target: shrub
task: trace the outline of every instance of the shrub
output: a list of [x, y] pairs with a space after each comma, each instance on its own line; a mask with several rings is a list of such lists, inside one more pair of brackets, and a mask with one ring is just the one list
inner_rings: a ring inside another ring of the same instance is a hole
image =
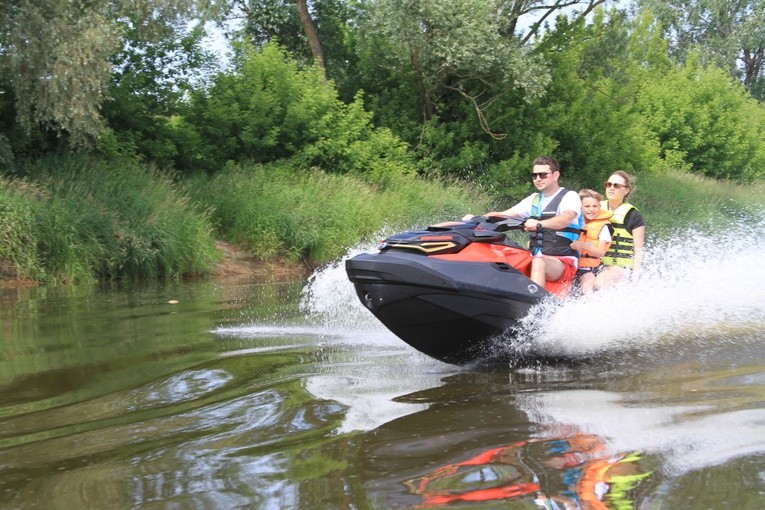
[[320, 69], [313, 67], [301, 69], [295, 60], [275, 44], [268, 44], [259, 51], [253, 48], [246, 49], [235, 73], [219, 75], [206, 93], [198, 93], [192, 99], [188, 123], [176, 123], [186, 130], [184, 136], [189, 137], [189, 123], [195, 125], [200, 135], [197, 140], [206, 142], [207, 150], [193, 149], [209, 171], [217, 171], [229, 160], [243, 164], [266, 163], [288, 160], [307, 169], [317, 166], [330, 173], [359, 173], [375, 180], [385, 179], [390, 175], [411, 172], [414, 167], [406, 145], [389, 130], [374, 128], [371, 114], [364, 111], [361, 94], [349, 105], [339, 100], [333, 83], [325, 81]]
[[662, 156], [670, 166], [694, 171], [713, 178], [752, 181], [765, 175], [765, 148], [762, 143], [765, 133], [765, 107], [750, 96], [740, 84], [734, 83], [724, 71], [713, 67], [703, 68], [692, 58], [685, 66], [673, 68], [661, 76], [652, 76], [640, 85], [637, 100], [636, 109], [641, 115], [647, 128], [652, 131], [660, 142]]

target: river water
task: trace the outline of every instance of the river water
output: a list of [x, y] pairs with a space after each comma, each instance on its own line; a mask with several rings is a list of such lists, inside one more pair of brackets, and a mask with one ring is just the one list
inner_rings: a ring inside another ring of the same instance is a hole
[[394, 337], [359, 304], [339, 262], [316, 272], [308, 282], [265, 284], [243, 281], [116, 285], [94, 289], [42, 289], [0, 290], [0, 508], [347, 509], [429, 508], [535, 508], [760, 509], [765, 507], [765, 275], [762, 263], [762, 224], [710, 236], [679, 235], [650, 247], [648, 272], [638, 281], [576, 301], [541, 306], [513, 339], [498, 340], [498, 348], [514, 347], [527, 353], [571, 358], [566, 364], [456, 367], [427, 358]]

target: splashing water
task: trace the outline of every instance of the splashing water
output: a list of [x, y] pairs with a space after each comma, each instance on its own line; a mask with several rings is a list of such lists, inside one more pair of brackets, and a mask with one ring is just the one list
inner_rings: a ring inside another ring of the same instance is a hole
[[[602, 354], [627, 347], [639, 348], [680, 341], [714, 338], [716, 342], [757, 342], [765, 332], [765, 266], [761, 261], [765, 240], [761, 234], [765, 221], [761, 219], [728, 227], [724, 232], [701, 233], [690, 231], [676, 233], [666, 240], [654, 243], [645, 250], [644, 268], [637, 280], [620, 283], [612, 288], [562, 302], [552, 300], [541, 303], [502, 341], [516, 351], [554, 357], [582, 357]], [[360, 303], [345, 273], [344, 260], [359, 253], [373, 251], [372, 245], [361, 245], [350, 250], [342, 259], [312, 275], [302, 294], [301, 308], [308, 315], [332, 327], [363, 329], [378, 335], [387, 330]]]
[[372, 326], [379, 324], [374, 317], [363, 306], [357, 297], [352, 283], [348, 280], [345, 270], [345, 260], [361, 253], [372, 251], [372, 246], [360, 245], [349, 250], [343, 258], [315, 272], [310, 276], [307, 285], [302, 289], [300, 308], [306, 314], [329, 325], [340, 327], [346, 327], [355, 326], [360, 324]]
[[714, 337], [716, 342], [727, 340], [739, 344], [747, 339], [756, 340], [756, 333], [765, 331], [765, 269], [760, 260], [765, 241], [755, 233], [765, 225], [761, 223], [752, 227], [740, 226], [719, 235], [691, 232], [679, 233], [646, 249], [644, 270], [635, 281], [625, 281], [611, 288], [560, 303], [546, 302], [539, 305], [518, 328], [514, 342], [524, 345], [534, 352], [551, 356], [587, 356], [625, 347], [636, 348], [645, 347], [666, 341], [702, 339]]

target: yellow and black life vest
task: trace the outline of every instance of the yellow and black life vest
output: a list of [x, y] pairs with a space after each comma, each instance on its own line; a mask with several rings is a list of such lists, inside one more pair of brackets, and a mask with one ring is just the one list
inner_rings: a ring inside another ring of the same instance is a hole
[[[627, 213], [631, 210], [636, 208], [632, 204], [626, 203], [622, 203], [614, 212], [610, 220], [614, 230], [611, 246], [606, 254], [601, 259], [603, 264], [609, 266], [618, 266], [628, 268], [634, 267], [634, 240], [632, 234], [626, 230], [624, 223]], [[605, 200], [601, 202], [601, 209], [608, 209], [608, 201]]]
[[[610, 218], [614, 215], [611, 211], [601, 208], [596, 218], [587, 222], [579, 238], [580, 242], [589, 242], [596, 246], [598, 245], [600, 232], [604, 226], [610, 224]], [[601, 258], [592, 255], [582, 250], [580, 255], [579, 264], [579, 268], [595, 268], [601, 264]]]

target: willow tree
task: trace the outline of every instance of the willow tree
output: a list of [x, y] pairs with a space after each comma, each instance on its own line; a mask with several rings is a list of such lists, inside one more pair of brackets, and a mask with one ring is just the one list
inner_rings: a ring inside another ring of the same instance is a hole
[[375, 5], [375, 31], [390, 42], [392, 55], [402, 73], [407, 74], [412, 71], [415, 78], [424, 120], [429, 121], [436, 114], [436, 97], [447, 91], [453, 91], [472, 102], [485, 130], [489, 132], [491, 128], [484, 115], [490, 97], [482, 98], [481, 92], [472, 90], [493, 75], [503, 75], [534, 95], [541, 93], [549, 78], [548, 72], [538, 59], [533, 58], [515, 39], [502, 37], [501, 20], [496, 14], [495, 5], [491, 0], [380, 0]]
[[390, 46], [399, 71], [403, 74], [413, 74], [420, 99], [423, 120], [428, 121], [437, 114], [437, 99], [449, 94], [454, 94], [471, 103], [483, 130], [492, 136], [501, 138], [502, 134], [493, 132], [487, 113], [499, 94], [511, 89], [520, 90], [525, 98], [530, 99], [542, 95], [549, 80], [549, 73], [543, 61], [534, 51], [533, 40], [557, 14], [568, 14], [576, 18], [586, 16], [598, 5], [604, 4], [606, 0], [551, 0], [545, 1], [527, 0], [380, 0], [373, 4], [374, 13], [373, 32], [383, 37]]
[[139, 20], [142, 35], [148, 39], [156, 35], [157, 24], [199, 16], [201, 11], [212, 4], [214, 0], [161, 0], [142, 2], [123, 0], [19, 0], [0, 2], [0, 63], [13, 91], [18, 123], [27, 131], [40, 128], [66, 134], [71, 144], [78, 146], [88, 145], [107, 129], [100, 108], [108, 96], [107, 91], [114, 67], [113, 57], [125, 44], [121, 28], [126, 20]]

